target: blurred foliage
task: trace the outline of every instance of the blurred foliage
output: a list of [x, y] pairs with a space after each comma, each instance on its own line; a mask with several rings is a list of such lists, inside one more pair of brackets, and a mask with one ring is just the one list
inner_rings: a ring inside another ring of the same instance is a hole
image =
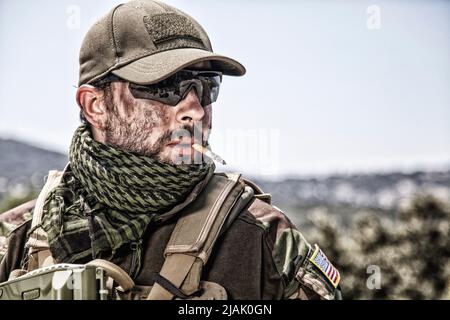
[[[443, 203], [430, 196], [420, 196], [412, 201], [408, 208], [402, 210], [394, 220], [369, 212], [362, 212], [354, 218], [349, 228], [342, 228], [336, 218], [325, 209], [317, 211], [311, 217], [314, 227], [307, 234], [311, 242], [319, 243], [335, 266], [340, 270], [342, 278], [341, 284], [344, 299], [450, 299], [450, 212], [449, 203]], [[379, 286], [373, 286], [375, 277], [381, 280]]]
[[7, 194], [4, 198], [0, 200], [0, 214], [18, 206], [27, 202], [31, 200], [36, 199], [40, 191], [33, 188], [28, 188], [22, 195], [18, 196], [14, 196], [10, 194]]

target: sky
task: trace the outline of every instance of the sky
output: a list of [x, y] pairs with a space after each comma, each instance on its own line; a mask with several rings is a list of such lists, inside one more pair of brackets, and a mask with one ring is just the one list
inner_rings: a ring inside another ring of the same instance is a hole
[[[340, 173], [354, 173], [447, 169], [450, 165], [450, 1], [361, 0], [321, 1], [245, 1], [171, 0], [166, 2], [193, 16], [208, 32], [215, 52], [237, 59], [247, 68], [245, 77], [225, 77], [219, 99], [213, 107], [213, 130], [210, 146], [228, 163], [227, 169], [267, 177]], [[78, 78], [78, 53], [84, 35], [93, 23], [121, 1], [104, 1], [0, 0], [0, 137], [18, 139], [53, 150], [67, 152], [73, 132], [79, 124], [75, 95]]]

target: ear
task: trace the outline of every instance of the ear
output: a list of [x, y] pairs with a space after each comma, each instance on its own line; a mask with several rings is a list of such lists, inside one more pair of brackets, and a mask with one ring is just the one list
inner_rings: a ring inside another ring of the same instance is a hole
[[77, 89], [76, 99], [79, 106], [83, 111], [86, 119], [91, 125], [98, 129], [103, 130], [105, 126], [107, 119], [107, 112], [106, 107], [104, 103], [104, 91], [96, 88], [90, 85], [82, 85]]

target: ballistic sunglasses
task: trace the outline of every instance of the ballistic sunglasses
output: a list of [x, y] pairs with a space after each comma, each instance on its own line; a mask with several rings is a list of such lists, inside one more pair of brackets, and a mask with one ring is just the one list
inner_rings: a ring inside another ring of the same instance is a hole
[[149, 85], [141, 85], [133, 83], [129, 83], [129, 89], [135, 99], [145, 99], [158, 101], [171, 106], [175, 106], [187, 96], [192, 89], [194, 89], [198, 97], [200, 104], [205, 107], [217, 101], [222, 80], [222, 73], [213, 71], [199, 71], [183, 70], [160, 82]]

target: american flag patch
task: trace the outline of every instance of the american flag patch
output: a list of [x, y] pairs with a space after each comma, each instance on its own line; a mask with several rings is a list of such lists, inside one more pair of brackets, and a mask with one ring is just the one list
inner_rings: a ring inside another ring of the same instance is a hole
[[339, 283], [340, 279], [340, 275], [338, 270], [334, 267], [322, 251], [318, 246], [316, 243], [315, 248], [315, 250], [313, 254], [309, 260], [311, 262], [318, 268], [322, 271], [322, 272], [332, 284], [335, 288], [336, 288]]

